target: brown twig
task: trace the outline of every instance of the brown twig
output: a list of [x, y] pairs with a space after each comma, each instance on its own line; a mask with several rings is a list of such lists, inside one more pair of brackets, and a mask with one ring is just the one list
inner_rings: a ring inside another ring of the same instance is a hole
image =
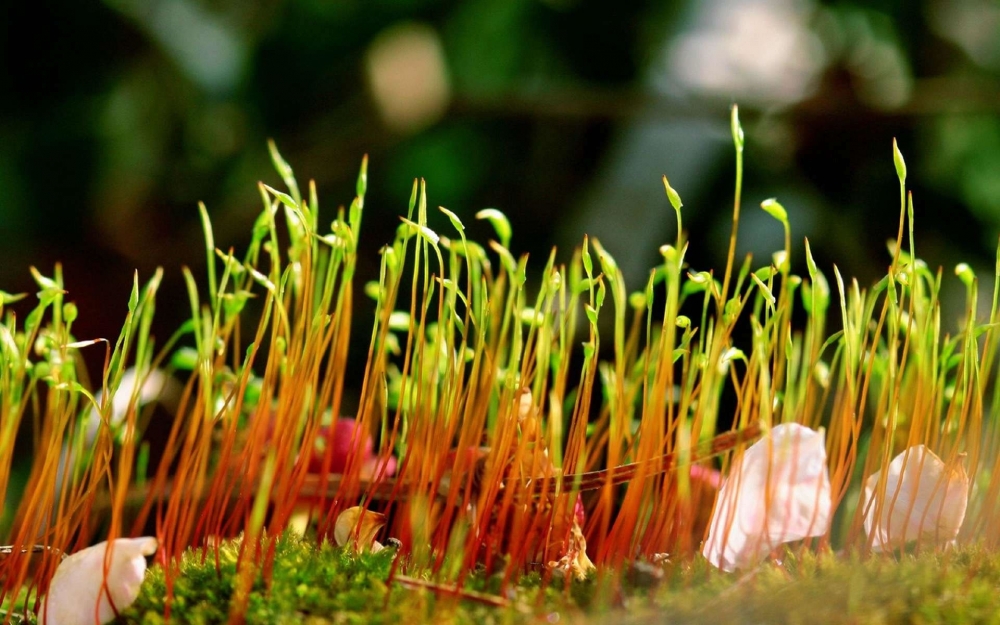
[[[566, 492], [578, 485], [581, 492], [597, 490], [608, 484], [617, 485], [632, 481], [638, 474], [644, 463], [631, 463], [611, 468], [587, 472], [580, 474], [555, 475], [532, 492], [538, 498], [552, 495], [556, 492]], [[761, 435], [760, 425], [754, 424], [739, 430], [729, 432], [715, 437], [700, 450], [692, 452], [692, 462], [703, 460], [735, 448], [738, 444], [751, 441]], [[299, 498], [306, 500], [323, 498], [329, 502], [335, 498], [341, 485], [342, 476], [338, 474], [324, 476], [307, 474], [298, 493]], [[361, 486], [376, 500], [398, 500], [407, 498], [407, 481], [401, 482], [393, 478], [384, 478], [374, 483], [361, 480]], [[167, 481], [160, 492], [152, 494], [145, 490], [137, 489], [130, 490], [125, 500], [126, 505], [141, 505], [151, 497], [157, 500], [168, 499], [174, 488], [173, 481]], [[652, 461], [657, 467], [645, 474], [650, 477], [677, 469], [677, 453], [667, 453]], [[105, 493], [95, 503], [95, 510], [101, 510], [110, 507], [110, 501]], [[524, 478], [522, 486], [528, 486], [532, 478]], [[234, 491], [230, 499], [237, 499], [240, 495]]]
[[511, 604], [508, 600], [500, 596], [468, 590], [451, 585], [441, 584], [397, 574], [392, 580], [408, 588], [427, 589], [440, 595], [449, 595], [495, 607], [504, 608]]
[[26, 548], [16, 549], [15, 546], [11, 545], [0, 546], [0, 555], [4, 556], [13, 554], [16, 552], [21, 554], [47, 552], [58, 554], [63, 560], [69, 556], [66, 553], [59, 549], [45, 545], [40, 545], [36, 544]]

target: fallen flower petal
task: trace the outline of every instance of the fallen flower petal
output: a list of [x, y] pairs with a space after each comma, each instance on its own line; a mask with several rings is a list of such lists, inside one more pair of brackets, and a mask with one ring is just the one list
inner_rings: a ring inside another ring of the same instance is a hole
[[332, 474], [342, 474], [346, 470], [348, 457], [356, 446], [360, 464], [360, 476], [365, 479], [371, 479], [378, 476], [390, 478], [396, 471], [396, 459], [390, 455], [376, 456], [374, 452], [374, 444], [371, 436], [368, 432], [360, 431], [355, 420], [351, 418], [339, 418], [331, 426], [323, 426], [318, 432], [312, 453], [309, 458], [309, 473], [322, 473], [324, 462], [328, 462], [328, 472]]
[[831, 490], [827, 465], [824, 434], [798, 424], [782, 424], [772, 428], [770, 434], [750, 447], [734, 465], [728, 478], [722, 486], [712, 515], [708, 537], [703, 547], [703, 555], [715, 566], [727, 571], [755, 565], [780, 544], [826, 534], [831, 516]]
[[[153, 369], [144, 375], [133, 366], [123, 372], [117, 389], [111, 398], [111, 409], [106, 423], [111, 428], [113, 433], [117, 433], [126, 421], [133, 397], [135, 395], [134, 410], [158, 400], [168, 406], [173, 406], [178, 400], [182, 391], [177, 381], [159, 369]], [[65, 481], [80, 461], [80, 449], [88, 449], [92, 447], [104, 420], [98, 407], [103, 401], [104, 389], [98, 389], [94, 395], [94, 402], [87, 414], [82, 442], [67, 441], [63, 443], [56, 480], [56, 491], [61, 490]]]
[[120, 538], [112, 541], [110, 560], [106, 578], [104, 574], [105, 556], [109, 542], [102, 542], [72, 554], [59, 564], [51, 581], [37, 620], [40, 625], [91, 625], [110, 622], [123, 610], [136, 601], [146, 568], [146, 556], [154, 555], [158, 546], [157, 539], [152, 537]]
[[[125, 422], [134, 394], [136, 409], [156, 400], [162, 399], [174, 404], [182, 393], [177, 381], [159, 369], [154, 369], [144, 374], [132, 366], [123, 372], [118, 388], [111, 398], [111, 410], [108, 423], [115, 430]], [[92, 445], [102, 422], [102, 418], [97, 406], [92, 406], [87, 419], [85, 446]], [[99, 405], [102, 401], [103, 389], [98, 389], [94, 396], [95, 402]]]
[[881, 471], [877, 471], [869, 477], [865, 484], [864, 527], [872, 541], [872, 550], [877, 552], [894, 549], [912, 541], [919, 541], [938, 544], [955, 540], [965, 517], [970, 482], [961, 462], [947, 464], [922, 444], [909, 448], [894, 458], [888, 466], [884, 493], [880, 498], [877, 492]]
[[390, 456], [376, 457], [374, 455], [365, 459], [360, 472], [361, 479], [371, 480], [378, 478], [386, 478], [394, 475], [397, 467], [396, 457]]
[[[380, 551], [383, 547], [375, 538], [376, 534], [386, 523], [387, 519], [383, 514], [363, 508], [359, 506], [355, 506], [342, 511], [335, 522], [334, 533], [335, 542], [342, 547], [351, 543], [354, 549], [358, 551], [370, 550], [374, 552]], [[356, 542], [351, 540], [356, 536]]]

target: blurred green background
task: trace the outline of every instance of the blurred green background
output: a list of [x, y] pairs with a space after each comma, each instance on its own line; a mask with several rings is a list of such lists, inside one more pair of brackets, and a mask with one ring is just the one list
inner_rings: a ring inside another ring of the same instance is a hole
[[[28, 266], [47, 272], [63, 260], [68, 288], [81, 309], [77, 338], [114, 337], [125, 314], [133, 269], [145, 280], [161, 265], [167, 275], [158, 309], [161, 341], [188, 311], [180, 274], [182, 264], [204, 275], [197, 201], [205, 201], [214, 222], [217, 246], [244, 249], [260, 202], [255, 182], [280, 183], [269, 161], [265, 140], [273, 137], [302, 183], [315, 178], [326, 219], [350, 199], [362, 154], [371, 155], [361, 280], [375, 275], [378, 248], [391, 239], [415, 176], [427, 178], [431, 205], [453, 210], [484, 241], [491, 231], [472, 217], [482, 207], [500, 208], [514, 224], [514, 253], [529, 252], [536, 268], [556, 244], [565, 258], [586, 232], [599, 238], [624, 268], [630, 290], [641, 288], [662, 244], [674, 237], [674, 218], [659, 179], [665, 173], [684, 198], [693, 269], [723, 268], [730, 223], [734, 167], [727, 108], [739, 102], [747, 138], [742, 249], [763, 264], [781, 244], [781, 228], [756, 206], [776, 195], [791, 214], [797, 269], [803, 266], [802, 237], [808, 236], [827, 275], [833, 262], [866, 285], [889, 264], [884, 241], [896, 235], [899, 202], [890, 142], [896, 136], [907, 160], [916, 203], [918, 253], [933, 266], [970, 262], [990, 289], [1000, 224], [1000, 4], [993, 0], [818, 2], [802, 0], [715, 0], [681, 2], [550, 0], [119, 0], [5, 2], [0, 89], [0, 288], [10, 292], [33, 290]], [[448, 230], [446, 218], [436, 214], [432, 226]]]

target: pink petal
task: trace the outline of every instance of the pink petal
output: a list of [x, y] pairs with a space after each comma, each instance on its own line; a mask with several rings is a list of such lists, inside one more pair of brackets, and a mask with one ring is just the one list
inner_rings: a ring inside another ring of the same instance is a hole
[[352, 450], [360, 444], [358, 451], [363, 459], [371, 457], [373, 453], [373, 442], [369, 433], [358, 430], [356, 421], [351, 418], [339, 418], [330, 426], [324, 426], [319, 430], [313, 452], [310, 457], [309, 468], [310, 472], [318, 473], [322, 470], [326, 457], [329, 457], [328, 472], [333, 473], [343, 473], [346, 468], [348, 456]]
[[768, 435], [750, 447], [734, 465], [730, 477], [722, 485], [712, 517], [709, 534], [703, 548], [703, 555], [714, 565], [727, 571], [754, 565], [780, 544], [827, 533], [831, 515], [831, 491], [826, 460], [824, 435], [799, 424], [783, 424], [774, 427]]
[[872, 539], [872, 550], [877, 551], [890, 550], [913, 541], [944, 543], [955, 539], [963, 523], [968, 499], [969, 481], [964, 468], [960, 463], [948, 465], [923, 444], [909, 448], [894, 458], [888, 466], [884, 493], [876, 493], [881, 471], [877, 471], [868, 478], [865, 485], [864, 522], [865, 530]]

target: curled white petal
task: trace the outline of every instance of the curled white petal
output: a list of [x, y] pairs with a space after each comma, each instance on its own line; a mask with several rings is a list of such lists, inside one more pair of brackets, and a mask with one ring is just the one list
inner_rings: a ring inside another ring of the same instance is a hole
[[[379, 551], [384, 547], [375, 538], [379, 530], [385, 525], [387, 520], [384, 514], [366, 509], [359, 506], [355, 506], [345, 510], [339, 514], [335, 523], [334, 536], [336, 542], [340, 547], [349, 545], [356, 550], [366, 550]], [[357, 542], [352, 541], [356, 531]]]
[[874, 551], [890, 550], [910, 542], [944, 543], [955, 539], [964, 519], [968, 499], [969, 479], [963, 466], [958, 462], [947, 464], [922, 444], [907, 449], [892, 460], [887, 469], [884, 494], [877, 492], [881, 471], [872, 474], [865, 483], [864, 525]]
[[131, 605], [137, 597], [146, 569], [146, 557], [155, 554], [158, 545], [157, 539], [152, 537], [120, 538], [112, 541], [109, 566], [105, 582], [105, 559], [109, 542], [102, 542], [72, 554], [60, 563], [50, 583], [47, 594], [43, 599], [38, 621], [39, 625], [92, 625], [111, 622], [119, 612]]
[[[178, 394], [177, 382], [159, 369], [154, 369], [144, 375], [134, 367], [124, 370], [117, 390], [111, 398], [112, 406], [109, 422], [112, 428], [117, 428], [125, 421], [133, 396], [136, 395], [136, 406], [142, 406], [156, 400], [162, 396]], [[85, 444], [89, 445], [93, 443], [101, 423], [101, 415], [96, 407], [92, 407], [88, 415]], [[98, 390], [95, 395], [95, 400], [100, 404], [104, 390]]]
[[[130, 367], [123, 372], [118, 388], [111, 398], [111, 410], [108, 423], [114, 431], [120, 428], [125, 421], [134, 395], [136, 409], [154, 401], [160, 401], [169, 406], [177, 401], [182, 391], [177, 380], [158, 369], [152, 369], [145, 375], [134, 367]], [[56, 490], [60, 491], [78, 467], [82, 449], [89, 449], [95, 443], [102, 421], [102, 416], [97, 406], [90, 406], [80, 437], [63, 443], [57, 471]], [[95, 401], [99, 406], [103, 399], [103, 389], [98, 389], [93, 396]]]
[[798, 424], [781, 424], [773, 428], [767, 436], [751, 446], [735, 464], [719, 493], [711, 519], [708, 537], [703, 547], [703, 555], [715, 566], [727, 571], [755, 565], [780, 544], [825, 534], [829, 527], [831, 512], [831, 490], [827, 465], [824, 434]]

